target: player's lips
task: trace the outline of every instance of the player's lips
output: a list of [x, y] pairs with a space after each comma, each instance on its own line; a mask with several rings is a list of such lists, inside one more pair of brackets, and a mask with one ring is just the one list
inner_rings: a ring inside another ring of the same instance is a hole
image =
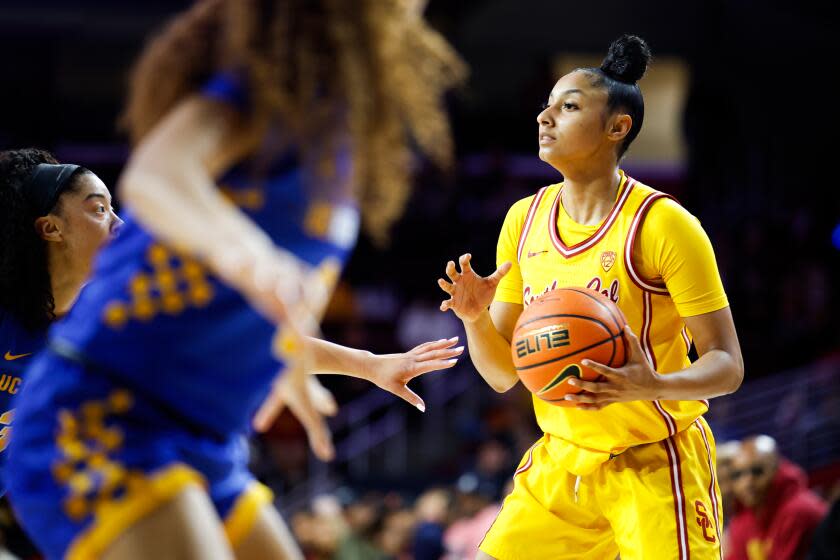
[[556, 141], [555, 137], [547, 133], [541, 132], [539, 135], [539, 143], [541, 146], [550, 144]]

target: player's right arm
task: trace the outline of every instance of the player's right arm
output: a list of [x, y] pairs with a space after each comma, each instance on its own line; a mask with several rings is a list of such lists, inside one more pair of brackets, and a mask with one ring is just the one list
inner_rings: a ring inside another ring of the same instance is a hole
[[447, 263], [446, 272], [451, 282], [439, 279], [438, 284], [451, 298], [443, 301], [440, 307], [442, 311], [452, 310], [463, 322], [467, 337], [470, 357], [475, 367], [487, 383], [497, 392], [506, 392], [516, 384], [518, 379], [512, 360], [510, 344], [514, 327], [522, 310], [522, 305], [504, 302], [492, 301], [499, 282], [511, 268], [511, 262], [504, 262], [494, 273], [487, 277], [483, 277], [475, 273], [470, 265], [471, 255], [466, 253], [459, 258], [461, 272], [457, 271], [454, 262]]
[[322, 414], [314, 406], [308, 386], [306, 367], [309, 358], [302, 338], [317, 331], [317, 322], [307, 303], [310, 290], [306, 284], [316, 285], [315, 278], [306, 278], [308, 271], [294, 255], [276, 246], [268, 235], [244, 213], [224, 198], [214, 179], [255, 148], [261, 135], [229, 104], [195, 95], [178, 103], [137, 145], [121, 178], [120, 193], [139, 221], [158, 238], [175, 248], [199, 257], [221, 280], [241, 293], [250, 304], [274, 323], [282, 327], [275, 342], [275, 353], [282, 356], [288, 371], [283, 379], [288, 388], [290, 407], [306, 429], [313, 449], [320, 458], [330, 458], [333, 453], [330, 434]]
[[477, 275], [471, 267], [471, 254], [462, 255], [459, 260], [460, 273], [452, 260], [447, 264], [446, 273], [450, 282], [439, 278], [438, 285], [451, 297], [441, 304], [441, 311], [452, 310], [462, 321], [466, 331], [471, 360], [482, 377], [496, 392], [506, 392], [519, 381], [512, 360], [510, 345], [515, 325], [523, 309], [522, 296], [522, 279], [517, 260], [517, 248], [523, 221], [530, 203], [531, 198], [518, 201], [507, 214], [499, 239], [497, 250], [497, 270], [487, 278]]

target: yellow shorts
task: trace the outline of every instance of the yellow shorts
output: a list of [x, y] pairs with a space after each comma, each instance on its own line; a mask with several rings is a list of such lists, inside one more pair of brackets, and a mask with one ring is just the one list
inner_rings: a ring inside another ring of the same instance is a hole
[[634, 447], [604, 463], [594, 472], [579, 479], [562, 469], [553, 461], [545, 444], [552, 437], [546, 434], [526, 453], [515, 474], [514, 490], [505, 500], [497, 518], [480, 546], [482, 551], [500, 560], [579, 559], [614, 560], [620, 552], [621, 559], [692, 560], [720, 559], [720, 530], [723, 512], [715, 471], [715, 445], [711, 431], [704, 419], [699, 418], [685, 430], [663, 441]]

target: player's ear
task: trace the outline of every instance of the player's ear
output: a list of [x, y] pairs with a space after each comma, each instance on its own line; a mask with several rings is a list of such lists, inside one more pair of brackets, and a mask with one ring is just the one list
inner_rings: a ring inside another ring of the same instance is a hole
[[49, 215], [40, 217], [35, 220], [34, 225], [37, 235], [42, 239], [49, 242], [59, 242], [63, 240], [63, 236], [62, 232], [63, 228], [63, 221], [57, 216], [53, 214], [47, 214]]
[[613, 115], [609, 121], [608, 136], [611, 140], [617, 143], [622, 141], [629, 133], [632, 127], [632, 118], [629, 114], [619, 112]]

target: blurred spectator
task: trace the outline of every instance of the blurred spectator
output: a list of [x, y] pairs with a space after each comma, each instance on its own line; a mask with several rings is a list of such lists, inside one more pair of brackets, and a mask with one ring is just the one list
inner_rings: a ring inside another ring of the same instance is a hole
[[735, 517], [729, 527], [729, 539], [726, 560], [784, 560], [805, 559], [814, 530], [826, 513], [826, 504], [806, 487], [805, 475], [799, 467], [781, 458], [778, 453], [775, 440], [765, 435], [744, 439], [740, 452], [734, 457], [732, 474], [735, 495], [744, 507]]
[[[414, 532], [416, 520], [414, 513], [405, 507], [387, 513], [384, 518], [382, 530], [377, 536], [377, 545], [387, 558], [392, 558], [398, 560], [411, 560], [410, 547]], [[337, 560], [345, 560], [343, 558]]]
[[728, 548], [728, 531], [730, 523], [736, 512], [736, 499], [734, 491], [734, 481], [733, 474], [735, 457], [740, 453], [740, 441], [730, 441], [722, 444], [717, 447], [717, 476], [722, 500], [724, 525], [723, 529], [722, 546], [722, 554], [726, 555]]
[[735, 458], [740, 454], [741, 443], [738, 441], [730, 441], [722, 444], [717, 447], [717, 476], [723, 504], [723, 510], [725, 523], [728, 523], [735, 512], [736, 499], [734, 489], [734, 479], [733, 475]]
[[415, 508], [415, 512], [418, 522], [414, 535], [412, 550], [414, 560], [439, 560], [443, 555], [445, 551], [443, 539], [452, 499], [448, 491], [440, 488], [436, 488], [427, 491], [418, 498]]
[[[444, 538], [447, 551], [446, 560], [472, 560], [476, 555], [480, 544], [501, 509], [501, 502], [494, 502], [478, 493], [472, 494], [465, 493], [461, 502], [461, 509], [458, 516], [446, 531]], [[506, 496], [512, 491], [513, 479], [509, 478], [503, 492]]]

